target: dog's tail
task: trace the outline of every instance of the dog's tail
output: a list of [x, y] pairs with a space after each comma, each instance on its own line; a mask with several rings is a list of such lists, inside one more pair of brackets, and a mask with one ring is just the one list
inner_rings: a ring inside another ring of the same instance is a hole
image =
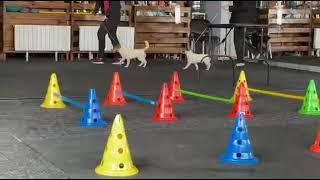
[[143, 49], [145, 50], [149, 49], [149, 42], [147, 41], [145, 41], [145, 46], [147, 46]]

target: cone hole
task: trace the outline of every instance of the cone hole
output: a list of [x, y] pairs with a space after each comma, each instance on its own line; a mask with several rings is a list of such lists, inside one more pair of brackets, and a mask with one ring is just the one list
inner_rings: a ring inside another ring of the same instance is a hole
[[93, 112], [96, 113], [97, 111], [97, 109], [93, 109]]
[[122, 134], [118, 134], [117, 137], [118, 139], [122, 139], [123, 135]]
[[175, 96], [175, 99], [178, 99], [178, 96]]
[[119, 98], [117, 98], [117, 101], [121, 101], [121, 99]]
[[121, 84], [119, 83], [118, 81], [116, 84], [117, 86]]
[[307, 90], [308, 93], [310, 93], [310, 90]]
[[314, 91], [313, 91], [315, 95], [316, 93], [315, 89]]
[[103, 166], [104, 162], [103, 160], [101, 163], [101, 166]]
[[246, 82], [246, 80], [243, 81]]
[[57, 104], [57, 101], [55, 101], [52, 103]]
[[92, 103], [95, 103], [97, 101], [94, 99], [92, 99]]
[[120, 169], [123, 169], [124, 168], [124, 164], [122, 163], [120, 163], [119, 166]]
[[315, 107], [315, 110], [318, 111], [318, 107]]
[[169, 96], [167, 94], [166, 99], [169, 99]]
[[237, 144], [240, 145], [242, 144], [242, 140], [237, 140]]
[[238, 132], [242, 132], [244, 130], [240, 127], [238, 127], [237, 130]]
[[174, 115], [170, 113], [169, 116], [172, 117]]
[[178, 84], [178, 82], [176, 81], [173, 83]]
[[241, 158], [242, 154], [241, 153], [237, 153], [236, 156], [237, 158]]
[[119, 154], [122, 154], [123, 152], [123, 148], [119, 148], [118, 151]]
[[53, 87], [56, 87], [56, 84], [53, 84]]
[[93, 120], [96, 124], [97, 120], [95, 117]]

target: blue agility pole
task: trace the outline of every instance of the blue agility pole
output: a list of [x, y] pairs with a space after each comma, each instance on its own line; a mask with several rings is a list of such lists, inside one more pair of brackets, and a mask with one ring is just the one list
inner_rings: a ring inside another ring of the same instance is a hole
[[54, 95], [60, 98], [62, 98], [62, 100], [70, 104], [79, 108], [84, 109], [84, 105], [71, 99], [58, 94], [54, 93]]

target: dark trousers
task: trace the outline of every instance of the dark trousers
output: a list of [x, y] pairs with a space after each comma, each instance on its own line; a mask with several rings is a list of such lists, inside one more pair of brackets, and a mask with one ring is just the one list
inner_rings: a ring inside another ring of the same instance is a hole
[[116, 33], [117, 32], [117, 28], [120, 22], [120, 19], [115, 19], [109, 18], [111, 19], [107, 19], [101, 23], [100, 27], [97, 34], [98, 35], [99, 45], [99, 56], [100, 58], [104, 58], [105, 41], [105, 37], [107, 33], [110, 39], [113, 46], [113, 47], [120, 46]]
[[[244, 36], [244, 30], [243, 28], [239, 28], [235, 27], [234, 30], [234, 42], [237, 58], [238, 61], [242, 61], [244, 58], [244, 57], [248, 50], [249, 50], [249, 52], [255, 55], [259, 54], [258, 53], [257, 49], [258, 43], [255, 38], [251, 40], [255, 41], [251, 43], [250, 43], [247, 38], [245, 38], [246, 44], [245, 42], [245, 47], [243, 46]], [[251, 33], [256, 30], [251, 29], [247, 29], [246, 31], [247, 33]], [[256, 46], [255, 48], [253, 45], [254, 43]], [[243, 48], [247, 48], [245, 50], [245, 52]]]

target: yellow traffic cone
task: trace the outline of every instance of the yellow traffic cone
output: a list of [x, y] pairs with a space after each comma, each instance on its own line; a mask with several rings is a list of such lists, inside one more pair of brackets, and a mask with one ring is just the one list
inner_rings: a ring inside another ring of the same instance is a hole
[[[44, 101], [41, 105], [42, 108], [65, 108], [66, 106], [63, 102], [59, 95], [60, 95], [60, 91], [58, 82], [57, 77], [55, 73], [52, 73], [51, 75], [49, 84], [46, 96]], [[57, 95], [54, 95], [55, 94]]]
[[134, 165], [132, 161], [130, 151], [125, 132], [122, 116], [119, 114], [117, 114], [114, 120], [112, 127], [111, 132], [108, 139], [107, 145], [105, 149], [101, 163], [96, 167], [95, 172], [100, 175], [109, 176], [115, 176], [122, 177], [136, 175], [139, 171]]
[[242, 70], [240, 73], [239, 79], [238, 79], [237, 83], [233, 96], [230, 100], [233, 104], [235, 100], [235, 98], [239, 92], [238, 90], [241, 83], [245, 83], [244, 84], [246, 90], [246, 94], [248, 98], [247, 101], [252, 101], [252, 98], [250, 96], [247, 83], [245, 75], [245, 72]]

